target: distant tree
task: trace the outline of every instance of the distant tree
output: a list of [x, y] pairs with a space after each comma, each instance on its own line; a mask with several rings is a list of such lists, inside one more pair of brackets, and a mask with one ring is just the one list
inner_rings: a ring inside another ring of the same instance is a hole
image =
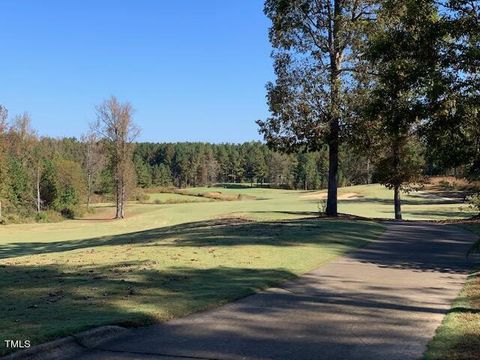
[[362, 0], [266, 0], [265, 5], [265, 12], [272, 22], [270, 30], [270, 41], [275, 49], [273, 54], [276, 82], [267, 84], [267, 96], [271, 117], [265, 121], [257, 121], [261, 131], [270, 146], [283, 151], [293, 152], [298, 150], [319, 151], [326, 142], [329, 148], [328, 193], [326, 213], [331, 216], [337, 216], [337, 197], [339, 150], [341, 128], [346, 119], [346, 97], [355, 73], [361, 72], [358, 56], [358, 48], [369, 25], [375, 1]]
[[81, 136], [81, 142], [83, 146], [82, 157], [82, 165], [85, 170], [87, 187], [86, 196], [86, 202], [87, 208], [89, 208], [93, 191], [93, 186], [97, 180], [98, 177], [101, 170], [104, 166], [105, 161], [105, 157], [102, 150], [102, 145], [97, 135], [93, 130]]
[[268, 157], [269, 161], [267, 163], [267, 174], [269, 183], [273, 186], [278, 186], [289, 187], [293, 186], [293, 176], [294, 162], [292, 156], [278, 152], [270, 151]]
[[8, 116], [8, 112], [7, 108], [2, 105], [0, 105], [0, 133], [3, 134], [7, 131], [8, 124], [7, 123]]
[[244, 176], [250, 181], [252, 186], [255, 179], [257, 183], [263, 183], [267, 173], [267, 163], [266, 165], [264, 154], [259, 144], [251, 143], [253, 144], [249, 144], [247, 151], [246, 151]]
[[164, 164], [154, 165], [152, 172], [152, 179], [153, 185], [157, 186], [166, 187], [170, 186], [173, 184], [172, 179], [172, 174], [170, 168], [166, 165]]
[[228, 157], [228, 177], [229, 181], [234, 182], [234, 183], [239, 182], [243, 179], [244, 173], [244, 159], [245, 161], [244, 155], [240, 153], [240, 149], [234, 147], [230, 147]]
[[27, 113], [23, 113], [23, 114], [15, 116], [11, 129], [13, 137], [12, 146], [13, 154], [19, 159], [21, 159], [22, 165], [28, 174], [31, 187], [34, 191], [34, 194], [30, 194], [30, 196], [34, 202], [37, 213], [40, 213], [42, 209], [42, 204], [40, 184], [46, 155], [46, 151], [42, 146], [36, 132], [31, 125], [31, 116]]
[[73, 217], [80, 204], [84, 201], [87, 191], [83, 177], [83, 173], [79, 162], [63, 159], [57, 159], [54, 161], [56, 180], [57, 196], [53, 205], [54, 209], [60, 212], [67, 217]]
[[133, 142], [139, 133], [139, 130], [133, 122], [132, 115], [133, 111], [131, 105], [127, 102], [122, 104], [113, 96], [96, 107], [97, 120], [93, 127], [97, 134], [105, 139], [105, 144], [111, 169], [114, 186], [116, 209], [115, 219], [123, 219], [125, 216], [125, 208], [129, 190], [135, 185], [134, 179], [135, 177], [132, 158], [133, 154], [134, 146]]
[[149, 166], [144, 162], [142, 158], [138, 156], [134, 156], [134, 164], [136, 173], [137, 181], [137, 185], [142, 188], [147, 188], [151, 186], [152, 184], [152, 175], [150, 171]]
[[300, 153], [297, 157], [297, 165], [295, 173], [296, 177], [297, 186], [305, 190], [309, 190], [318, 188], [320, 182], [317, 170], [317, 159], [318, 153]]
[[7, 157], [7, 150], [5, 145], [7, 134], [7, 126], [8, 110], [4, 106], [0, 105], [0, 180], [0, 223], [4, 222], [3, 221], [2, 212], [2, 206], [5, 202], [5, 199], [8, 198], [9, 188], [8, 166]]
[[372, 89], [369, 93], [365, 113], [366, 125], [373, 136], [378, 156], [377, 167], [379, 181], [389, 188], [394, 189], [394, 201], [395, 219], [402, 219], [400, 191], [409, 189], [411, 184], [419, 181], [423, 167], [418, 144], [418, 127], [427, 114], [428, 104], [426, 100], [431, 82], [431, 76], [437, 64], [437, 36], [434, 24], [437, 15], [434, 0], [423, 0], [399, 2], [392, 0], [384, 0], [377, 16], [376, 30], [370, 38], [366, 53], [366, 57], [373, 66], [376, 74]]

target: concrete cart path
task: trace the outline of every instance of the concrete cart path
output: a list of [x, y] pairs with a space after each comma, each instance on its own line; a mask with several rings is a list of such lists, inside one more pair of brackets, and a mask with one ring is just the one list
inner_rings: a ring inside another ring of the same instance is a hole
[[426, 346], [464, 283], [469, 266], [465, 254], [477, 237], [457, 226], [429, 223], [388, 223], [388, 230], [381, 238], [367, 247], [337, 259], [295, 280], [227, 305], [162, 324], [130, 331], [127, 335], [86, 352], [79, 358], [83, 360], [130, 359], [297, 359], [395, 359], [404, 360], [421, 358]]

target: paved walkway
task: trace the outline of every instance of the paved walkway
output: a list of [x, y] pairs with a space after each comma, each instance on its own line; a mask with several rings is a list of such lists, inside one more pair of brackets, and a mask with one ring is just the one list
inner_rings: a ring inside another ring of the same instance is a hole
[[389, 223], [389, 229], [382, 238], [369, 246], [347, 256], [342, 257], [298, 279], [222, 307], [158, 325], [134, 330], [124, 337], [106, 344], [85, 354], [81, 360], [134, 359], [315, 359], [373, 359], [404, 360], [421, 358], [425, 348], [464, 282], [469, 265], [464, 255], [476, 237], [454, 226], [428, 223]]

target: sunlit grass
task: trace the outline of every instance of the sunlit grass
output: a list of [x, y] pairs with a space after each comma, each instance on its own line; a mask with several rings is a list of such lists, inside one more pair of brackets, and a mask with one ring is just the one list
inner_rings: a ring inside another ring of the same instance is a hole
[[334, 257], [376, 238], [383, 232], [384, 226], [373, 222], [313, 219], [282, 222], [206, 222], [155, 229], [131, 234], [72, 241], [40, 243], [21, 243], [2, 248], [3, 260], [0, 260], [0, 292], [9, 295], [0, 302], [0, 339], [11, 338], [30, 339], [33, 344], [91, 327], [106, 324], [139, 325], [166, 320], [233, 300], [315, 268]]
[[[477, 271], [472, 273], [469, 277], [464, 287], [455, 301], [451, 309], [438, 329], [435, 336], [428, 346], [428, 349], [425, 355], [425, 360], [441, 360], [445, 359], [460, 360], [475, 360], [479, 358], [480, 340], [480, 272]], [[471, 224], [464, 226], [477, 233], [480, 237], [480, 224]]]
[[[114, 207], [101, 203], [96, 213], [84, 218], [52, 224], [32, 224], [0, 226], [0, 294], [7, 294], [0, 304], [0, 335], [31, 339], [34, 343], [102, 324], [119, 324], [136, 325], [165, 320], [229, 301], [315, 268], [336, 256], [378, 237], [383, 232], [383, 225], [370, 221], [318, 220], [318, 213], [323, 201], [321, 192], [281, 190], [235, 186], [188, 189], [191, 193], [220, 192], [230, 196], [234, 201], [211, 201], [202, 197], [174, 194], [153, 194], [149, 204], [129, 203], [126, 220], [113, 221]], [[339, 203], [339, 212], [373, 218], [389, 218], [393, 217], [392, 192], [379, 185], [365, 185], [339, 189], [339, 195], [355, 194]], [[404, 197], [404, 216], [408, 219], [438, 219], [467, 217], [471, 214], [459, 211], [459, 204], [433, 197], [425, 198], [413, 193]], [[155, 204], [154, 200], [175, 202], [182, 199], [196, 199], [189, 203]]]

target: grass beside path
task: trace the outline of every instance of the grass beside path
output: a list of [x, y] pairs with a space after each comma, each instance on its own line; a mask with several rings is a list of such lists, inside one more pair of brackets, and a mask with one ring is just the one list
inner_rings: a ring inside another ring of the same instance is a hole
[[[451, 309], [438, 329], [435, 336], [429, 344], [425, 356], [424, 360], [475, 360], [479, 359], [480, 353], [480, 271], [476, 271], [471, 274], [462, 290], [453, 305]], [[480, 224], [468, 224], [468, 228], [480, 235]]]
[[0, 264], [0, 340], [3, 347], [4, 339], [29, 339], [32, 345], [89, 328], [106, 324], [143, 325], [157, 321], [162, 321], [225, 303], [313, 269], [337, 256], [376, 238], [384, 231], [384, 226], [375, 222], [359, 221], [306, 219], [277, 222], [253, 222], [226, 220], [201, 221], [125, 234], [75, 240], [48, 242], [22, 242], [4, 250]]

